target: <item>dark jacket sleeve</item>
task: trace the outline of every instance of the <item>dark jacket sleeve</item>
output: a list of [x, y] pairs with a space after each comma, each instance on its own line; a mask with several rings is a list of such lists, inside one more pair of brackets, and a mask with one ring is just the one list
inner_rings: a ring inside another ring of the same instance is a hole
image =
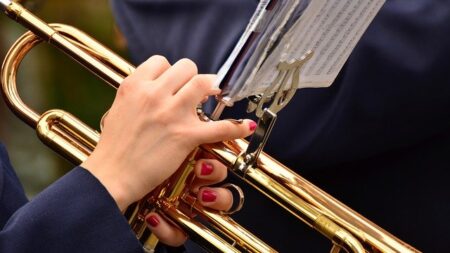
[[77, 167], [54, 183], [28, 203], [22, 189], [8, 161], [4, 149], [0, 158], [0, 185], [1, 189], [0, 216], [5, 221], [0, 233], [0, 253], [37, 252], [142, 252], [142, 247], [131, 230], [126, 220], [109, 194], [100, 182], [84, 168]]
[[17, 176], [10, 166], [9, 158], [6, 151], [5, 147], [0, 142], [0, 228], [2, 228], [15, 211], [22, 206], [28, 202], [28, 200], [26, 196], [22, 186]]

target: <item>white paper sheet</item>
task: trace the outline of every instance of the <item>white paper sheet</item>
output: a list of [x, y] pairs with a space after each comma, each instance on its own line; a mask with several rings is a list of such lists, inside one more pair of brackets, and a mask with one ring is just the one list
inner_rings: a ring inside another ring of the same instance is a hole
[[[252, 54], [237, 66], [242, 69], [233, 74], [224, 90], [228, 101], [237, 101], [246, 97], [264, 92], [268, 87], [273, 86], [273, 81], [278, 73], [276, 67], [280, 61], [292, 61], [299, 58], [309, 50], [313, 50], [314, 55], [304, 66], [301, 72], [300, 81], [298, 88], [313, 87], [327, 87], [332, 84], [342, 67], [364, 32], [386, 0], [314, 0], [310, 1], [302, 0], [285, 0], [276, 2], [279, 6], [271, 11], [264, 11], [264, 15], [260, 15], [254, 21], [252, 28], [247, 29], [247, 35], [258, 29], [257, 23], [261, 24], [263, 34], [258, 34], [259, 38], [253, 46]], [[228, 70], [225, 64], [218, 76], [224, 76]], [[228, 67], [231, 66], [232, 59], [228, 59]], [[279, 16], [269, 18], [269, 15]]]

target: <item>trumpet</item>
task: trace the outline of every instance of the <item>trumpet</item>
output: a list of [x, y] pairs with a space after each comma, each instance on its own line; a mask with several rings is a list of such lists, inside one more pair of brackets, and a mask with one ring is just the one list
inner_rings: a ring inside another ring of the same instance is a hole
[[[153, 250], [158, 240], [146, 228], [144, 218], [149, 211], [156, 210], [188, 233], [189, 237], [207, 250], [213, 252], [277, 252], [268, 245], [231, 219], [229, 215], [201, 207], [190, 193], [188, 188], [191, 178], [194, 161], [204, 152], [223, 162], [231, 171], [296, 217], [331, 240], [332, 244], [331, 252], [420, 252], [395, 237], [332, 197], [263, 152], [249, 158], [245, 152], [249, 145], [244, 139], [219, 143], [202, 145], [190, 154], [180, 168], [172, 177], [141, 200], [128, 208], [124, 213], [137, 237], [147, 251]], [[4, 60], [1, 71], [2, 94], [10, 109], [27, 124], [36, 129], [39, 138], [50, 147], [73, 163], [78, 164], [86, 159], [95, 147], [99, 139], [100, 133], [92, 129], [69, 113], [58, 109], [50, 110], [41, 114], [37, 113], [23, 102], [17, 90], [16, 78], [18, 69], [22, 60], [33, 47], [44, 41], [58, 48], [114, 88], [118, 88], [124, 78], [134, 71], [134, 67], [92, 38], [73, 27], [60, 24], [48, 24], [38, 18], [19, 4], [10, 0], [0, 0], [0, 5], [7, 15], [30, 30], [17, 40], [10, 49]], [[205, 225], [192, 217], [193, 213], [210, 223], [210, 227]]]

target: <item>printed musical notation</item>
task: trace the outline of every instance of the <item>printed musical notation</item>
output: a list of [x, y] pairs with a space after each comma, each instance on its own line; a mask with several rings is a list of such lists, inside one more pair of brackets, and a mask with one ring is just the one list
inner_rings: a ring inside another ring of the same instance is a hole
[[224, 100], [231, 103], [252, 95], [263, 93], [269, 87], [275, 91], [278, 87], [273, 82], [278, 73], [277, 68], [278, 63], [293, 61], [302, 57], [309, 49], [315, 53], [302, 69], [300, 76], [300, 82], [297, 88], [316, 87], [327, 87], [331, 85], [359, 40], [386, 0], [266, 0], [261, 1], [247, 28], [232, 53], [219, 72], [220, 85], [223, 91]]

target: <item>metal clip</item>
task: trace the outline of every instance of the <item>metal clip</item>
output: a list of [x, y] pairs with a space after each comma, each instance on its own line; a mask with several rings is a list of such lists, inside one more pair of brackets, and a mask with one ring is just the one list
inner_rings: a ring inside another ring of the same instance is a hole
[[[264, 94], [252, 96], [248, 98], [249, 102], [247, 109], [247, 112], [251, 112], [256, 111], [256, 115], [259, 119], [257, 128], [250, 141], [246, 151], [239, 156], [234, 166], [234, 171], [239, 173], [244, 177], [249, 167], [253, 166], [257, 162], [258, 158], [264, 147], [272, 130], [276, 120], [278, 112], [285, 107], [292, 98], [299, 87], [300, 79], [300, 70], [308, 60], [312, 57], [313, 51], [309, 51], [299, 59], [292, 62], [280, 62], [277, 66], [279, 72], [272, 85], [265, 90]], [[269, 103], [271, 104], [268, 108], [264, 106]], [[291, 80], [290, 84], [287, 83]]]
[[[300, 79], [300, 71], [304, 64], [313, 56], [313, 52], [310, 50], [298, 60], [294, 60], [293, 62], [281, 62], [276, 66], [279, 72], [272, 85], [269, 86], [263, 94], [255, 96], [249, 97], [249, 104], [246, 112], [251, 112], [256, 111], [256, 116], [260, 118], [263, 114], [266, 107], [263, 105], [270, 103], [269, 110], [274, 113], [277, 113], [287, 105], [290, 101], [299, 87]], [[290, 85], [287, 81], [291, 80]]]
[[243, 176], [245, 176], [247, 169], [255, 164], [266, 143], [274, 125], [277, 118], [276, 114], [271, 112], [269, 109], [265, 109], [263, 114], [259, 119], [257, 128], [252, 136], [246, 151], [238, 158], [234, 166], [234, 170], [239, 173]]

